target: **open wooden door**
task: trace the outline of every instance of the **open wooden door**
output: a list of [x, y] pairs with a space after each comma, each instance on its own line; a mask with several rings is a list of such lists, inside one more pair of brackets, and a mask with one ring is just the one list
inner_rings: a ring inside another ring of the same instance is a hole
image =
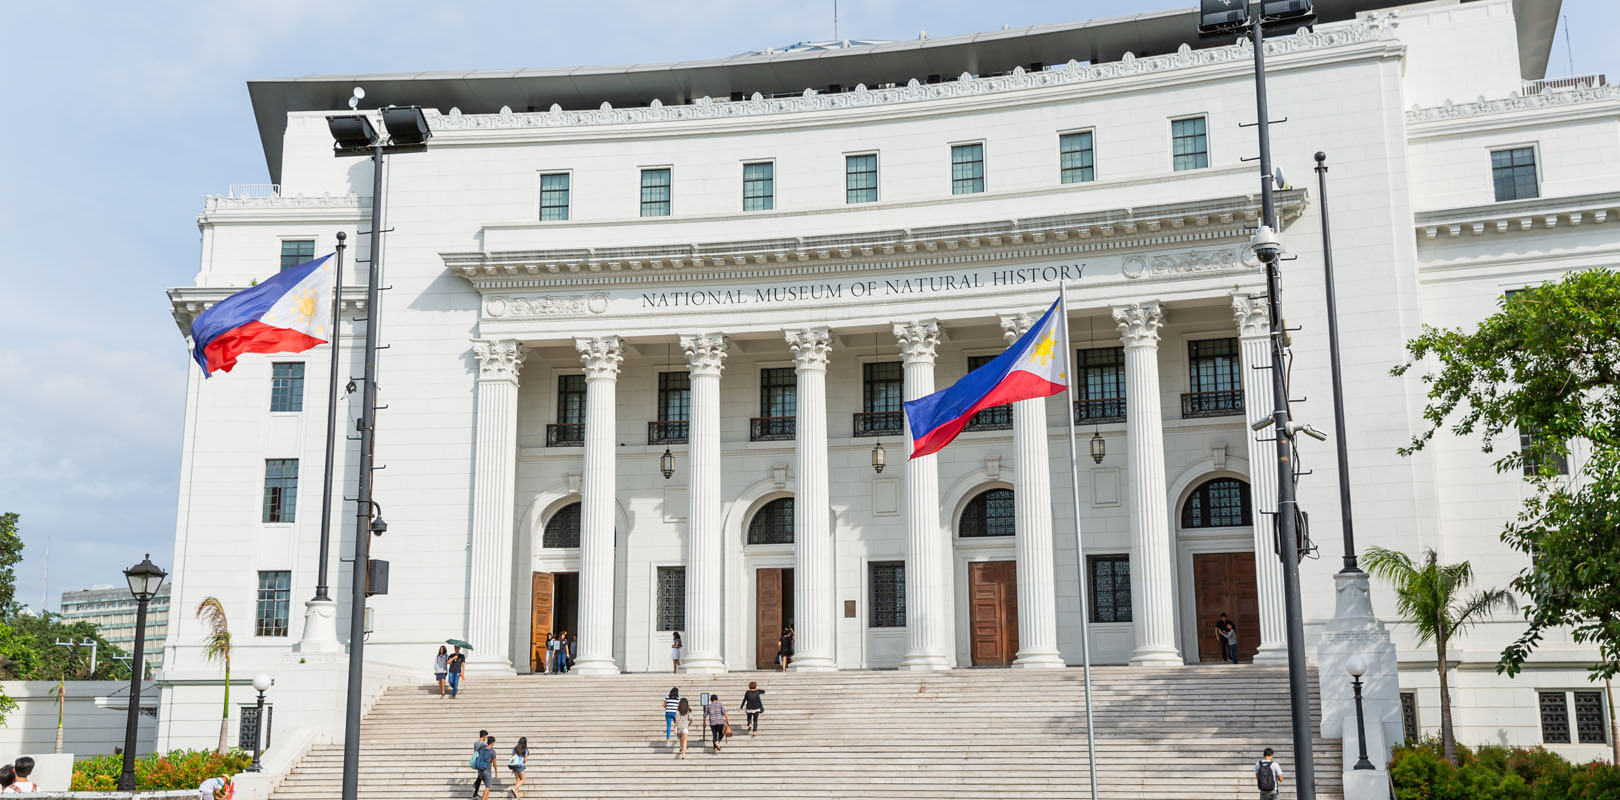
[[1253, 551], [1224, 553], [1195, 553], [1193, 559], [1196, 612], [1198, 661], [1217, 662], [1222, 661], [1220, 645], [1214, 625], [1223, 611], [1234, 622], [1237, 632], [1237, 654], [1240, 661], [1251, 661], [1260, 643], [1257, 583]]
[[547, 635], [552, 632], [554, 584], [553, 575], [549, 573], [535, 572], [532, 578], [531, 656], [531, 672], [540, 672], [544, 670], [546, 654], [545, 644]]
[[1016, 575], [1016, 563], [1011, 561], [973, 562], [968, 565], [968, 579], [971, 649], [971, 662], [973, 666], [1009, 666], [1015, 658], [1018, 647]]
[[776, 669], [775, 660], [779, 639], [783, 631], [783, 569], [756, 569], [756, 668], [761, 669]]

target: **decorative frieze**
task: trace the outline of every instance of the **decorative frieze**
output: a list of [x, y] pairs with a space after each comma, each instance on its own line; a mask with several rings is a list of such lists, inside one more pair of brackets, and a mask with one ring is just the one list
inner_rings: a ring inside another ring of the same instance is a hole
[[557, 295], [491, 295], [484, 298], [484, 316], [495, 319], [508, 318], [537, 318], [583, 316], [604, 313], [608, 307], [608, 299], [605, 294], [598, 292], [589, 294]]
[[1237, 248], [1221, 248], [1212, 250], [1199, 250], [1149, 255], [1135, 255], [1124, 257], [1122, 264], [1123, 275], [1128, 278], [1134, 279], [1146, 276], [1153, 277], [1219, 271], [1236, 271], [1252, 269], [1257, 266], [1244, 263]]
[[1482, 97], [1473, 102], [1453, 103], [1449, 101], [1442, 105], [1427, 108], [1415, 106], [1406, 112], [1406, 120], [1410, 123], [1428, 122], [1534, 110], [1588, 103], [1620, 100], [1620, 85], [1584, 86], [1567, 89], [1551, 90], [1525, 95], [1515, 93], [1507, 97], [1488, 100]]

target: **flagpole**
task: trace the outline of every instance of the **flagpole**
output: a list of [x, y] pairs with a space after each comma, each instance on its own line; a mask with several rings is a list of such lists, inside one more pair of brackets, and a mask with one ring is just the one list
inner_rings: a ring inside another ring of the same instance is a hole
[[346, 248], [346, 232], [338, 231], [336, 235], [335, 277], [333, 290], [329, 353], [330, 358], [328, 411], [327, 418], [324, 483], [321, 515], [317, 586], [313, 601], [330, 601], [328, 590], [328, 565], [331, 511], [334, 475], [336, 424], [339, 400], [341, 308], [341, 295], [343, 284], [344, 255]]
[[[1069, 375], [1066, 381], [1067, 405], [1064, 414], [1068, 435], [1070, 462], [1069, 472], [1074, 514], [1073, 521], [1080, 588], [1079, 594], [1081, 630], [1082, 671], [1084, 689], [1088, 768], [1091, 800], [1098, 800], [1095, 740], [1093, 719], [1092, 688], [1089, 672], [1090, 665], [1086, 568], [1080, 524], [1081, 511], [1078, 478], [1077, 444], [1074, 424], [1075, 394], [1075, 375]], [[1067, 287], [1060, 283], [1059, 296], [1059, 316], [1062, 323], [1062, 344], [1065, 361], [1068, 365], [1068, 372], [1074, 372], [1075, 353], [1071, 346], [1069, 335], [1069, 322], [1066, 299]]]

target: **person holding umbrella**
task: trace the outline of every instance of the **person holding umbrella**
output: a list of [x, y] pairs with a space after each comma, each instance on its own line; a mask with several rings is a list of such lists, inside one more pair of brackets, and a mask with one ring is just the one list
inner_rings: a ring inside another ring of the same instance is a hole
[[445, 643], [454, 646], [455, 650], [450, 655], [447, 662], [448, 679], [451, 699], [455, 699], [458, 695], [466, 661], [466, 655], [462, 652], [464, 648], [470, 652], [473, 648], [469, 643], [456, 639], [448, 639]]

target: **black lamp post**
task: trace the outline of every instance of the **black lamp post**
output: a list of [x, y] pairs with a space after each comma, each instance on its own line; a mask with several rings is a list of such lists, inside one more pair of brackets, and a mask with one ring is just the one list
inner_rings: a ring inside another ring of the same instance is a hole
[[140, 686], [144, 671], [144, 637], [148, 602], [158, 594], [167, 573], [151, 562], [147, 553], [141, 562], [124, 571], [130, 589], [137, 603], [137, 614], [127, 716], [122, 769], [117, 785], [119, 791], [134, 791], [136, 787], [134, 771], [140, 703]]
[[1352, 770], [1374, 770], [1375, 766], [1369, 761], [1367, 749], [1362, 698], [1362, 685], [1361, 676], [1365, 674], [1368, 667], [1366, 660], [1361, 655], [1353, 655], [1346, 661], [1346, 667], [1351, 676], [1356, 714], [1359, 751], [1359, 758]]
[[1343, 542], [1343, 573], [1360, 573], [1353, 532], [1350, 481], [1347, 451], [1347, 443], [1337, 319], [1335, 282], [1326, 189], [1326, 153], [1318, 152], [1314, 155], [1319, 182], [1319, 204], [1321, 219], [1323, 255], [1330, 362], [1335, 419], [1335, 431]]
[[254, 754], [252, 762], [246, 771], [253, 772], [260, 772], [262, 768], [261, 759], [264, 748], [265, 720], [264, 714], [265, 700], [265, 693], [273, 684], [273, 680], [270, 675], [261, 672], [252, 680], [252, 686], [258, 692], [256, 709], [254, 743]]

